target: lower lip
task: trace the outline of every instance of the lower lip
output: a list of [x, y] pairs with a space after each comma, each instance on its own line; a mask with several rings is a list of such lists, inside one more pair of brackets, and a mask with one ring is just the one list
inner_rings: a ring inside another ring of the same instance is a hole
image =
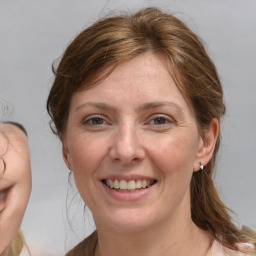
[[152, 185], [148, 188], [140, 190], [138, 190], [134, 192], [120, 192], [114, 189], [109, 188], [107, 185], [102, 182], [101, 182], [104, 189], [110, 196], [118, 200], [123, 201], [136, 201], [141, 199], [145, 197], [151, 192], [155, 185], [155, 184]]

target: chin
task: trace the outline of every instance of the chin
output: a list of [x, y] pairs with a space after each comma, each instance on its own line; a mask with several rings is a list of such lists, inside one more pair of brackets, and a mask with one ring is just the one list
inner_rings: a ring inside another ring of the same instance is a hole
[[119, 233], [123, 233], [127, 234], [136, 232], [140, 232], [144, 231], [149, 228], [153, 227], [155, 220], [156, 222], [155, 214], [150, 214], [145, 211], [141, 209], [120, 209], [113, 212], [108, 215], [109, 216], [105, 215], [103, 219], [102, 215], [99, 219], [102, 221], [98, 222], [96, 217], [95, 222], [98, 230], [99, 229], [103, 226], [103, 225], [109, 229]]

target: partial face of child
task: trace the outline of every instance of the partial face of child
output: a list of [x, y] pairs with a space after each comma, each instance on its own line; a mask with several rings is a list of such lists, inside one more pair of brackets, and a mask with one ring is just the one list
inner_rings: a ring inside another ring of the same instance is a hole
[[21, 223], [29, 198], [31, 190], [31, 172], [28, 140], [26, 134], [17, 126], [10, 124], [1, 124], [0, 129], [0, 157], [1, 155], [0, 163], [0, 242], [0, 254], [5, 250], [16, 235]]

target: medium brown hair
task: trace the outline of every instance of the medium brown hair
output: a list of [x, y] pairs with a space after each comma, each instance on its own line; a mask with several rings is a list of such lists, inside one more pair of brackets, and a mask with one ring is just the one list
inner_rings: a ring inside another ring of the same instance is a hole
[[[199, 37], [188, 28], [183, 22], [172, 15], [166, 14], [155, 8], [146, 8], [134, 14], [125, 14], [100, 20], [80, 33], [67, 48], [57, 68], [53, 69], [55, 78], [47, 103], [47, 110], [54, 123], [53, 132], [61, 138], [65, 132], [66, 123], [68, 118], [70, 102], [74, 92], [88, 88], [110, 73], [103, 73], [111, 67], [110, 72], [120, 63], [133, 58], [143, 53], [150, 52], [163, 55], [167, 61], [170, 72], [175, 81], [178, 88], [194, 112], [199, 131], [203, 135], [205, 130], [211, 123], [214, 118], [221, 119], [225, 112], [222, 87], [214, 64], [208, 55]], [[191, 183], [191, 213], [194, 223], [203, 230], [208, 230], [216, 239], [229, 248], [237, 249], [236, 244], [243, 241], [248, 241], [247, 237], [233, 224], [227, 208], [220, 199], [213, 183], [213, 174], [216, 157], [221, 139], [219, 134], [212, 160], [206, 165], [203, 171], [194, 172]]]

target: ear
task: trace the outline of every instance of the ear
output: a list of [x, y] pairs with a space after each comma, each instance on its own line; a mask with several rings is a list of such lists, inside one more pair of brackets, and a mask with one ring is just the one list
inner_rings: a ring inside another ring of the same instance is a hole
[[62, 147], [62, 152], [64, 161], [69, 170], [72, 170], [72, 167], [70, 161], [70, 155], [68, 147], [63, 142]]
[[219, 123], [218, 119], [214, 118], [211, 123], [208, 129], [204, 131], [204, 136], [200, 138], [198, 151], [194, 162], [193, 171], [196, 172], [200, 170], [200, 163], [201, 161], [203, 165], [205, 165], [211, 160], [215, 147], [216, 142], [219, 134]]

